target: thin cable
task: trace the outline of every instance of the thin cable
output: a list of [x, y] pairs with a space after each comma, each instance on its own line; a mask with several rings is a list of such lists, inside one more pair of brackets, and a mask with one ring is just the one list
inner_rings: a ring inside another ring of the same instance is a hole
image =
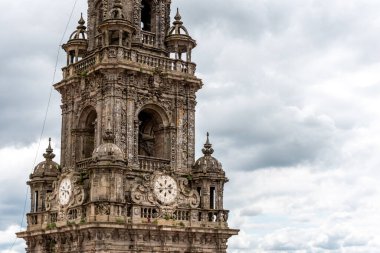
[[[48, 101], [44, 117], [42, 128], [39, 139], [38, 145], [33, 164], [32, 169], [33, 170], [36, 164], [37, 159], [42, 139], [45, 129], [48, 114], [53, 90], [53, 84], [55, 83], [55, 79], [61, 50], [61, 46], [66, 35], [69, 26], [71, 22], [72, 17], [78, 0], [75, 0], [72, 9], [67, 23], [59, 44], [56, 56], [56, 60], [54, 70], [52, 81], [49, 94]], [[29, 189], [28, 185], [26, 188], [26, 192], [24, 202], [22, 217], [20, 224], [20, 232], [21, 230], [24, 222], [24, 218], [26, 214], [26, 208], [29, 190]], [[13, 248], [18, 238], [16, 237], [11, 246], [9, 250], [11, 251]]]

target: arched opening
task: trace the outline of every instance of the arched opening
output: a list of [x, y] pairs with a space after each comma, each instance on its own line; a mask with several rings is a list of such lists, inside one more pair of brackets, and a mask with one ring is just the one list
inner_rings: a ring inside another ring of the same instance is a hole
[[168, 159], [169, 157], [168, 152], [170, 139], [168, 130], [165, 127], [164, 121], [159, 113], [153, 109], [147, 108], [141, 111], [138, 116], [139, 121], [138, 146], [138, 154], [141, 156], [153, 157], [157, 158]]
[[148, 0], [142, 0], [141, 19], [141, 25], [142, 30], [147, 31], [152, 31], [152, 1]]
[[88, 107], [88, 108], [84, 110], [81, 117], [80, 117], [78, 133], [79, 141], [79, 147], [77, 148], [78, 154], [77, 152], [79, 160], [80, 159], [84, 159], [92, 157], [92, 154], [95, 148], [96, 142], [96, 134], [97, 118], [97, 114], [94, 108], [90, 107]]
[[92, 110], [88, 115], [86, 120], [85, 123], [84, 133], [83, 140], [83, 146], [82, 153], [84, 158], [88, 158], [92, 156], [93, 151], [95, 148], [95, 135], [97, 114], [96, 114], [95, 110]]

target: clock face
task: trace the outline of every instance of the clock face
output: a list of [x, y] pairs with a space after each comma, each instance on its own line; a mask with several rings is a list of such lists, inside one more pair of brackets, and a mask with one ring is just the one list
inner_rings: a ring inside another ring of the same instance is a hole
[[69, 202], [72, 191], [72, 187], [71, 180], [68, 178], [64, 178], [61, 182], [59, 188], [59, 203], [62, 205], [67, 205]]
[[157, 198], [160, 202], [164, 204], [168, 204], [173, 203], [177, 195], [177, 186], [176, 182], [173, 178], [169, 176], [163, 175], [164, 176], [159, 176], [154, 182], [154, 192]]

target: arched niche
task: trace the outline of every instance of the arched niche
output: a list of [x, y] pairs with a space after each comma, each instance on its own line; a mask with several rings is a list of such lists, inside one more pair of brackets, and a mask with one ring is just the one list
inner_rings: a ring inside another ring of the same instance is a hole
[[167, 116], [165, 112], [161, 107], [154, 105], [146, 105], [141, 109], [137, 115], [139, 123], [138, 136], [138, 152], [139, 156], [154, 157], [154, 158], [169, 159], [170, 157], [170, 140], [169, 121]]
[[79, 119], [78, 128], [79, 126], [78, 137], [77, 154], [80, 159], [84, 159], [92, 157], [92, 154], [95, 148], [96, 142], [97, 115], [96, 110], [91, 106], [84, 108]]

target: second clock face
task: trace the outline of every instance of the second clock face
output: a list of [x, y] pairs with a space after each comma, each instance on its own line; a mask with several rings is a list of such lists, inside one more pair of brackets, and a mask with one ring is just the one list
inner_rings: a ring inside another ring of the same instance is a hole
[[68, 178], [64, 178], [61, 182], [59, 188], [59, 203], [62, 205], [67, 205], [69, 202], [71, 195], [72, 191], [72, 187], [71, 180]]
[[177, 196], [177, 186], [176, 182], [173, 178], [169, 176], [163, 175], [164, 176], [159, 176], [154, 182], [154, 192], [157, 198], [161, 203], [166, 204], [170, 204], [174, 201]]

